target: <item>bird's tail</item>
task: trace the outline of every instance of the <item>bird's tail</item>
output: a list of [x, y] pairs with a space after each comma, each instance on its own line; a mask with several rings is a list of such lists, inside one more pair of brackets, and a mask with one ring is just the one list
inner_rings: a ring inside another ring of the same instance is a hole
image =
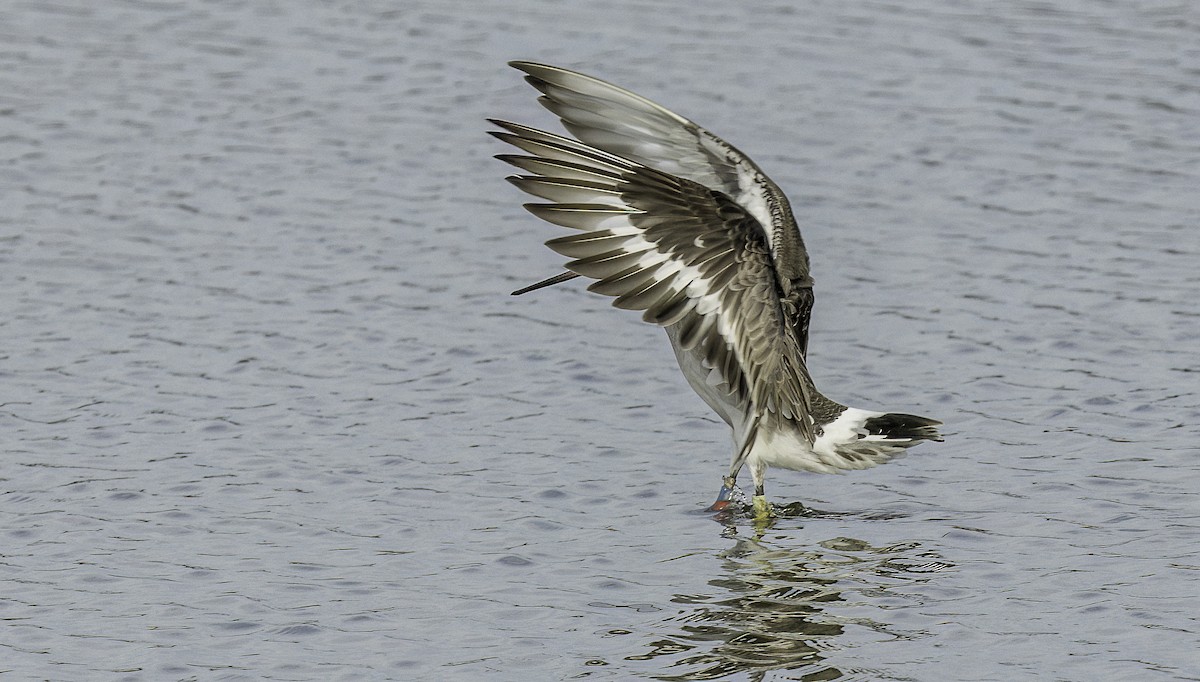
[[814, 470], [827, 471], [868, 468], [880, 464], [900, 455], [907, 449], [924, 441], [942, 441], [937, 427], [942, 423], [936, 420], [909, 414], [897, 413], [885, 413], [838, 406], [840, 412], [829, 415], [828, 421], [818, 424], [811, 450], [824, 468], [813, 467]]
[[897, 413], [886, 413], [865, 420], [861, 428], [866, 430], [866, 439], [899, 444], [906, 443], [905, 448], [925, 440], [939, 441], [943, 440], [937, 428], [942, 422], [932, 419], [909, 414]]

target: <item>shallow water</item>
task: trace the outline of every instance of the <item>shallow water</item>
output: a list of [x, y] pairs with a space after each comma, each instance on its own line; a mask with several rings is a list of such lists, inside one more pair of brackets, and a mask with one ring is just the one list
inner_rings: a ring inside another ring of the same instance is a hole
[[[1200, 16], [1185, 3], [817, 4], [799, 9], [703, 1], [684, 16], [646, 4], [126, 2], [11, 3], [0, 9], [0, 378], [2, 385], [0, 672], [17, 679], [247, 679], [1198, 680], [1200, 628], [1200, 465], [1197, 461], [1200, 215]], [[557, 271], [557, 257], [539, 244], [558, 233], [523, 213], [483, 122], [485, 115], [553, 126], [506, 60], [520, 57], [580, 68], [639, 91], [707, 126], [752, 155], [791, 196], [812, 255], [818, 290], [809, 364], [826, 394], [857, 406], [907, 410], [944, 419], [947, 438], [884, 467], [837, 477], [771, 472], [767, 492], [786, 511], [767, 528], [704, 513], [728, 459], [728, 432], [684, 385], [661, 333], [572, 284], [514, 299], [506, 292]]]

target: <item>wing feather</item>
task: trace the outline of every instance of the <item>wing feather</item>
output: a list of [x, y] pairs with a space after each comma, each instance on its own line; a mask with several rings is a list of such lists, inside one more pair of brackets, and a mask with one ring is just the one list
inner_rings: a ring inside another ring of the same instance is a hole
[[544, 95], [538, 100], [561, 120], [565, 128], [585, 144], [621, 158], [683, 178], [722, 192], [752, 215], [767, 232], [775, 268], [783, 279], [795, 281], [800, 288], [811, 285], [808, 256], [785, 195], [749, 157], [722, 139], [691, 121], [639, 95], [596, 78], [558, 67], [515, 60], [510, 65], [526, 73], [526, 80]]
[[578, 142], [561, 143], [552, 134], [500, 122], [505, 131], [496, 136], [534, 155], [543, 149], [547, 155], [530, 157], [506, 155], [499, 157], [532, 175], [511, 177], [513, 184], [529, 193], [556, 203], [526, 205], [529, 210], [543, 219], [581, 232], [550, 240], [547, 246], [570, 259], [567, 270], [596, 280], [588, 289], [615, 298], [614, 306], [643, 312], [644, 320], [665, 326], [678, 325], [680, 346], [698, 350], [713, 374], [708, 381], [723, 385], [745, 402], [759, 419], [787, 419], [811, 440], [810, 399], [811, 381], [804, 363], [803, 345], [788, 322], [783, 284], [774, 266], [769, 238], [758, 218], [720, 190], [593, 149]]

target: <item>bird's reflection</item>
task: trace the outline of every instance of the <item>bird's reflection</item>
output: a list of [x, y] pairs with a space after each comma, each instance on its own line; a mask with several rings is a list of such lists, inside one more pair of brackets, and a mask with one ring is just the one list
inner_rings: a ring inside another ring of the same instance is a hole
[[661, 624], [672, 633], [649, 644], [651, 649], [629, 660], [657, 660], [670, 665], [654, 678], [664, 680], [715, 680], [738, 675], [761, 681], [769, 671], [792, 670], [798, 680], [832, 680], [855, 674], [826, 663], [826, 652], [839, 648], [838, 640], [848, 628], [866, 628], [900, 638], [913, 633], [893, 632], [880, 609], [878, 618], [868, 618], [847, 602], [868, 602], [880, 589], [889, 594], [905, 585], [930, 579], [930, 574], [950, 567], [914, 543], [877, 547], [857, 539], [838, 537], [799, 549], [762, 539], [762, 529], [751, 538], [733, 534], [734, 545], [719, 555], [721, 575], [707, 583], [716, 590], [704, 595], [676, 595], [672, 602], [690, 607]]

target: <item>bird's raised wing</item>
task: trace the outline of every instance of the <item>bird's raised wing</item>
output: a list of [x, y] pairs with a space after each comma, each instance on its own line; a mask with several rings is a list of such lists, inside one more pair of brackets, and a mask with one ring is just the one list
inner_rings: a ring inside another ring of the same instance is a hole
[[810, 288], [784, 294], [772, 260], [767, 236], [757, 218], [723, 192], [554, 134], [507, 122], [492, 121], [503, 130], [491, 133], [529, 154], [497, 157], [531, 174], [509, 177], [518, 188], [552, 203], [527, 204], [525, 208], [545, 220], [580, 232], [548, 241], [546, 246], [571, 259], [565, 267], [570, 271], [595, 280], [588, 290], [615, 297], [615, 307], [644, 311], [644, 320], [663, 326], [677, 325], [679, 343], [686, 350], [697, 349], [712, 372], [708, 380], [747, 401], [759, 417], [789, 419], [811, 440], [810, 389], [812, 383], [804, 363], [803, 348], [787, 321], [787, 308], [811, 303]]
[[513, 61], [510, 65], [526, 73], [528, 82], [543, 94], [538, 101], [560, 118], [567, 131], [589, 146], [654, 169], [721, 191], [755, 218], [765, 232], [772, 256], [773, 266], [781, 278], [792, 281], [795, 286], [811, 286], [808, 257], [789, 204], [783, 193], [750, 158], [720, 138], [689, 120], [643, 97], [601, 80], [563, 68], [523, 61]]

